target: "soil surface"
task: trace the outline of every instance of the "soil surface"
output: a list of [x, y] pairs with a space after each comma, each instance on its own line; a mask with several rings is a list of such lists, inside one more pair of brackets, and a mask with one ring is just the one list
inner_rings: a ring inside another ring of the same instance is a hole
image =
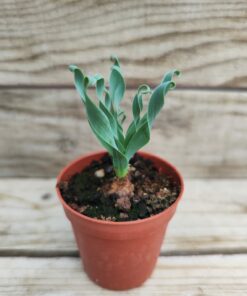
[[178, 196], [180, 191], [180, 187], [170, 176], [160, 173], [154, 166], [151, 161], [143, 158], [136, 153], [130, 162], [129, 175], [124, 179], [117, 179], [114, 172], [111, 159], [107, 154], [100, 161], [94, 161], [80, 173], [76, 174], [67, 182], [63, 182], [59, 184], [60, 191], [65, 201], [70, 207], [84, 215], [97, 219], [113, 221], [130, 221], [149, 217], [159, 213], [174, 203]]

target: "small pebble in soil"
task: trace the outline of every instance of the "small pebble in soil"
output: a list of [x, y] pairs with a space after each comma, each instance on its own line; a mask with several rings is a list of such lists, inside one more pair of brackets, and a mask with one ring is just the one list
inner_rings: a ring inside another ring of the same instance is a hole
[[121, 212], [119, 215], [119, 218], [122, 219], [128, 219], [128, 214], [126, 213]]
[[81, 214], [82, 213], [88, 208], [87, 204], [86, 206], [82, 206], [78, 208], [78, 210]]
[[100, 169], [96, 171], [95, 172], [95, 176], [98, 178], [103, 178], [105, 176], [105, 172], [104, 169]]
[[129, 169], [129, 170], [133, 172], [137, 169], [133, 166], [130, 166]]

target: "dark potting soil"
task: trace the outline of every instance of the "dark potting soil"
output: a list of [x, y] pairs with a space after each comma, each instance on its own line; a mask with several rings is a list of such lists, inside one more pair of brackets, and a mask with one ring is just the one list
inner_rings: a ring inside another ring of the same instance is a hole
[[[113, 168], [111, 159], [107, 154], [98, 161], [94, 161], [87, 167], [83, 171], [72, 176], [68, 182], [60, 182], [59, 187], [63, 198], [70, 207], [84, 215], [97, 219], [113, 221], [130, 221], [149, 217], [159, 213], [174, 203], [178, 196], [180, 191], [180, 187], [170, 176], [160, 173], [154, 166], [150, 160], [145, 159], [136, 153], [130, 162], [129, 175], [125, 180], [117, 181]], [[114, 190], [121, 186], [123, 190]]]

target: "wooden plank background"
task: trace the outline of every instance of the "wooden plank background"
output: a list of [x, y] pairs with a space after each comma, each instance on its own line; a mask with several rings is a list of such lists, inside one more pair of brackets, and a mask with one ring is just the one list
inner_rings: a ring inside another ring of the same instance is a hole
[[[186, 177], [247, 177], [247, 158], [246, 154], [247, 148], [247, 93], [241, 92], [180, 90], [170, 93], [167, 99], [166, 107], [162, 112], [155, 123], [150, 142], [145, 148], [166, 158], [178, 166]], [[83, 107], [75, 90], [27, 89], [1, 89], [0, 94], [1, 98], [0, 107], [0, 132], [1, 136], [0, 149], [0, 175], [6, 177], [10, 176], [29, 177], [39, 177], [56, 176], [59, 170], [69, 161], [81, 154], [101, 148], [90, 129], [84, 114]], [[131, 100], [134, 91], [128, 91], [126, 97], [124, 106], [128, 115], [131, 115]]]
[[127, 115], [131, 115], [130, 103], [134, 90], [139, 83], [149, 82], [153, 86], [159, 82], [164, 72], [175, 67], [180, 69], [184, 75], [177, 79], [178, 90], [168, 95], [166, 108], [161, 115], [155, 125], [151, 142], [146, 148], [174, 162], [186, 177], [228, 178], [247, 177], [247, 86], [247, 37], [246, 30], [247, 2], [230, 0], [226, 1], [201, 0], [137, 1], [69, 1], [14, 0], [1, 2], [0, 18], [0, 177], [54, 177], [64, 164], [75, 157], [100, 147], [89, 129], [77, 95], [73, 87], [72, 75], [67, 69], [68, 64], [77, 63], [91, 73], [99, 72], [107, 76], [110, 66], [109, 56], [114, 53], [120, 57], [128, 86], [125, 102]]
[[10, 1], [1, 1], [0, 20], [0, 85], [40, 84], [57, 85], [71, 84], [71, 76], [67, 70], [67, 65], [71, 63], [79, 63], [86, 70], [107, 74], [109, 67], [109, 56], [113, 53], [118, 54], [122, 61], [129, 85], [136, 85], [139, 81], [157, 83], [167, 69], [177, 67], [184, 73], [179, 86], [198, 86], [202, 87], [209, 86], [246, 87], [247, 77], [246, 73], [247, 63], [246, 28], [247, 2], [231, 0], [225, 1], [203, 0], [173, 0], [165, 1], [161, 0], [95, 1], [73, 1], [69, 0], [51, 1], [36, 0], [32, 1], [24, 0], [14, 0]]
[[76, 296], [80, 295], [87, 296], [97, 295], [108, 296], [124, 295], [131, 296], [140, 296], [144, 295], [153, 296], [175, 296], [179, 295], [198, 296], [236, 296], [245, 296], [247, 288], [247, 255], [224, 256], [220, 255], [212, 256], [178, 257], [159, 257], [156, 268], [152, 276], [142, 287], [126, 291], [111, 291], [100, 288], [91, 282], [82, 270], [80, 261], [76, 258], [0, 258], [0, 276], [1, 296], [17, 295], [34, 296], [46, 295], [63, 296]]

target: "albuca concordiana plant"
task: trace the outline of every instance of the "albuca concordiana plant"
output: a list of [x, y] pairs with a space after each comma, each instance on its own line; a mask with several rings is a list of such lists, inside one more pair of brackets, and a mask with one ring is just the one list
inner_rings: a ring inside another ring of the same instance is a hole
[[[179, 75], [179, 71], [173, 70], [165, 74], [160, 84], [153, 90], [148, 86], [144, 84], [139, 87], [133, 99], [132, 107], [133, 119], [125, 134], [123, 130], [123, 123], [125, 119], [125, 115], [119, 106], [122, 100], [125, 92], [125, 82], [121, 70], [118, 58], [112, 57], [113, 64], [110, 75], [109, 82], [109, 88], [106, 87], [104, 78], [98, 74], [94, 76], [86, 76], [76, 65], [70, 65], [69, 68], [74, 74], [74, 78], [75, 86], [85, 107], [89, 124], [92, 130], [100, 142], [108, 152], [112, 158], [113, 164], [116, 174], [120, 178], [127, 176], [129, 163], [132, 156], [141, 148], [149, 142], [150, 138], [150, 132], [154, 121], [156, 117], [161, 110], [164, 104], [164, 98], [168, 91], [175, 88], [175, 84], [172, 80], [174, 75]], [[98, 100], [98, 105], [95, 104], [88, 95], [87, 91], [90, 86], [95, 86]], [[150, 97], [148, 101], [147, 111], [143, 114], [143, 95], [148, 94]]]

